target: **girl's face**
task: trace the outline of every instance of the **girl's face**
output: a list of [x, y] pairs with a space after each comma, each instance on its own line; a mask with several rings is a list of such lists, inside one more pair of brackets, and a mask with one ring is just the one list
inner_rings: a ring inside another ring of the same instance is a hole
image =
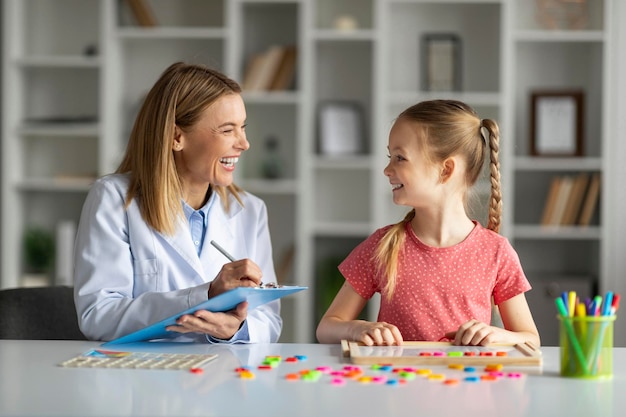
[[246, 113], [243, 101], [239, 94], [228, 94], [221, 97], [204, 110], [203, 114], [197, 123], [185, 131], [176, 126], [176, 135], [173, 145], [174, 154], [177, 170], [184, 185], [205, 187], [209, 184], [221, 186], [229, 186], [233, 181], [233, 173], [241, 153], [250, 147], [246, 137], [245, 128]]
[[417, 208], [431, 205], [436, 195], [436, 187], [439, 182], [438, 170], [428, 161], [420, 147], [417, 135], [422, 133], [415, 127], [415, 123], [399, 118], [394, 124], [390, 132], [388, 149], [389, 153], [389, 162], [383, 172], [389, 179], [393, 194], [393, 200], [395, 204]]

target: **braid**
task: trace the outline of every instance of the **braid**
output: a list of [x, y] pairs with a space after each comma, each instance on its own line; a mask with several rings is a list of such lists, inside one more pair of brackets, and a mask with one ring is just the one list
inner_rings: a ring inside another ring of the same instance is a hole
[[489, 137], [490, 159], [490, 171], [491, 194], [489, 206], [488, 223], [487, 228], [498, 233], [501, 225], [502, 209], [502, 197], [500, 171], [500, 164], [498, 155], [499, 151], [499, 130], [497, 124], [493, 121], [489, 119], [483, 119], [482, 126], [488, 131]]

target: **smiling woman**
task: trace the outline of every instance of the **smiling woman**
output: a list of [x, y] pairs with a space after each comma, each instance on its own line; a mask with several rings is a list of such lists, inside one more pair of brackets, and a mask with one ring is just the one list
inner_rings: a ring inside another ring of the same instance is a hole
[[[249, 147], [245, 132], [246, 112], [239, 85], [221, 73], [201, 65], [175, 63], [166, 69], [147, 95], [132, 129], [124, 159], [115, 173], [98, 179], [92, 187], [85, 202], [77, 234], [75, 260], [75, 299], [81, 330], [90, 339], [111, 340], [128, 334], [239, 286], [257, 286], [262, 280], [276, 281], [273, 264], [266, 206], [259, 198], [243, 191], [233, 183], [233, 172], [240, 157]], [[245, 301], [229, 312], [219, 313], [199, 311], [180, 317], [175, 325], [167, 328], [176, 339], [218, 343], [277, 342], [282, 326], [278, 300], [248, 311]], [[224, 264], [222, 255], [205, 242], [218, 240], [236, 260]]]

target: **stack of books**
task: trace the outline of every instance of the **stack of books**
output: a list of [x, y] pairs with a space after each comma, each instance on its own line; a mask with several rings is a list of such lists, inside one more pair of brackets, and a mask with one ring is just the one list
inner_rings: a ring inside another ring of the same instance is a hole
[[297, 53], [296, 47], [292, 45], [288, 46], [273, 45], [265, 51], [252, 55], [248, 61], [242, 85], [245, 91], [273, 91], [286, 90], [292, 88], [295, 72]]
[[581, 173], [576, 175], [565, 175], [555, 176], [552, 180], [544, 207], [541, 221], [541, 225], [554, 226], [572, 225], [585, 226], [589, 225], [598, 203], [600, 187], [600, 173], [595, 173], [591, 174], [587, 173]]

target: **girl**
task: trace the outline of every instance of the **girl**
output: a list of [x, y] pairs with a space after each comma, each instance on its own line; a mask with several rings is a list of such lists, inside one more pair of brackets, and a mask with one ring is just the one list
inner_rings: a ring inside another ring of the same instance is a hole
[[[419, 103], [408, 108], [399, 115], [390, 132], [388, 148], [390, 161], [383, 173], [389, 178], [395, 204], [410, 206], [411, 210], [401, 222], [379, 229], [358, 246], [338, 267], [346, 280], [318, 325], [317, 336], [320, 343], [338, 343], [341, 339], [356, 340], [368, 345], [400, 344], [405, 340], [435, 341], [447, 339], [458, 345], [486, 345], [494, 343], [517, 343], [529, 341], [539, 346], [539, 336], [524, 294], [531, 287], [521, 268], [518, 256], [508, 241], [498, 234], [501, 218], [501, 196], [498, 154], [499, 148], [499, 130], [495, 121], [488, 119], [481, 120], [471, 108], [462, 102], [450, 100], [434, 100]], [[483, 130], [487, 132], [489, 142], [491, 194], [487, 229], [467, 216], [468, 193], [480, 175], [487, 151]], [[377, 323], [355, 319], [375, 292], [381, 293], [381, 303]], [[499, 309], [504, 328], [490, 326], [492, 297]]]

